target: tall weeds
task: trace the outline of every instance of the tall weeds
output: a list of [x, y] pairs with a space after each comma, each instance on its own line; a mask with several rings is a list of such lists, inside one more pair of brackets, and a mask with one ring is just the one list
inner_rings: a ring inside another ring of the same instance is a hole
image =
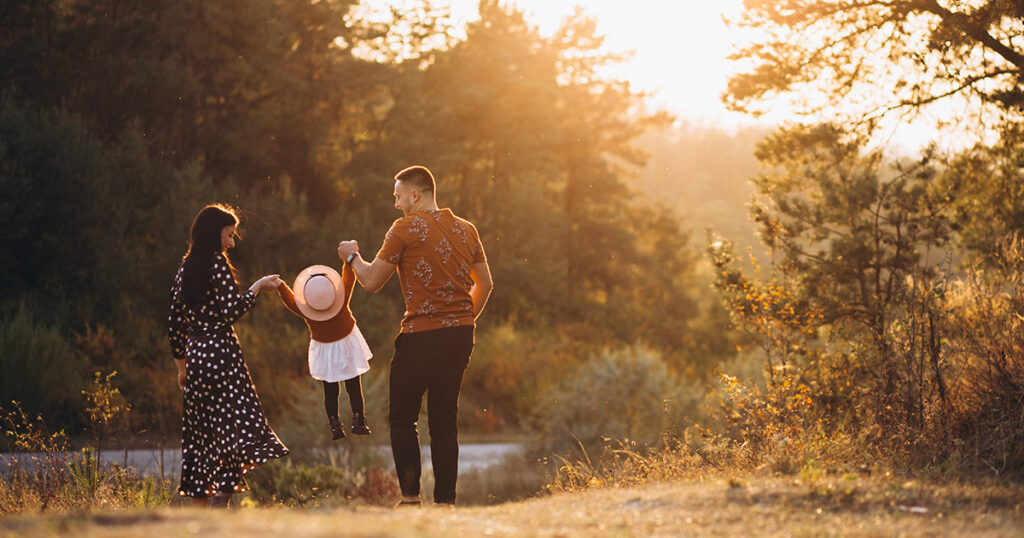
[[[97, 448], [86, 448], [80, 452], [71, 452], [65, 431], [51, 432], [40, 415], [31, 419], [16, 401], [6, 408], [0, 406], [0, 422], [3, 434], [16, 451], [9, 456], [6, 469], [0, 470], [0, 514], [56, 511], [69, 512], [131, 508], [147, 508], [170, 503], [174, 489], [170, 480], [139, 476], [133, 468], [125, 468], [116, 463], [103, 466]], [[82, 392], [86, 397], [96, 447], [110, 436], [121, 434], [116, 425], [125, 423], [124, 417], [128, 409], [111, 383], [114, 373], [104, 376], [97, 372], [93, 388]]]

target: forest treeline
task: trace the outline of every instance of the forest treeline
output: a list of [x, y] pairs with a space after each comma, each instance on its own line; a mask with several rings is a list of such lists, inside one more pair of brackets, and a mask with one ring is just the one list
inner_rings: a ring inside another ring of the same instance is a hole
[[[312, 263], [337, 263], [335, 244], [352, 237], [372, 256], [397, 213], [391, 205], [392, 174], [408, 164], [425, 164], [439, 177], [438, 201], [479, 226], [497, 286], [480, 326], [477, 351], [464, 390], [463, 419], [470, 431], [555, 431], [553, 406], [570, 421], [579, 406], [561, 395], [575, 376], [611, 377], [601, 401], [631, 413], [638, 406], [654, 406], [684, 383], [700, 384], [733, 348], [724, 332], [725, 310], [710, 298], [709, 276], [700, 272], [702, 228], [680, 215], [676, 192], [650, 197], [638, 185], [674, 184], [693, 163], [681, 163], [658, 178], [637, 178], [651, 150], [668, 155], [675, 149], [653, 144], [673, 119], [646, 108], [644, 96], [624, 81], [603, 77], [601, 67], [621, 59], [603, 50], [592, 19], [577, 11], [551, 36], [542, 35], [517, 11], [493, 1], [480, 2], [480, 17], [456, 40], [444, 12], [427, 8], [398, 13], [387, 24], [360, 20], [358, 2], [349, 0], [105, 1], [44, 2], [15, 0], [0, 6], [0, 309], [0, 396], [76, 436], [88, 423], [82, 392], [100, 371], [132, 408], [123, 432], [174, 441], [181, 412], [165, 332], [169, 284], [185, 248], [191, 217], [207, 202], [225, 201], [241, 209], [243, 238], [232, 254], [242, 285], [267, 272], [289, 279]], [[305, 366], [305, 328], [268, 293], [237, 328], [261, 397], [273, 422], [286, 432], [316, 410]], [[371, 408], [382, 419], [387, 384], [382, 382], [402, 309], [399, 286], [393, 281], [377, 296], [356, 292], [352, 307], [375, 352], [368, 392]], [[666, 390], [642, 395], [616, 381], [642, 364], [656, 369]], [[619, 431], [593, 434], [656, 435], [663, 418], [655, 411], [652, 421], [625, 420]]]
[[[289, 279], [307, 264], [333, 262], [337, 240], [355, 238], [372, 254], [392, 220], [391, 177], [409, 163], [427, 164], [439, 179], [439, 202], [478, 224], [494, 275], [495, 292], [479, 325], [476, 350], [465, 381], [461, 419], [467, 432], [533, 433], [548, 450], [600, 446], [607, 437], [653, 442], [671, 425], [665, 446], [703, 459], [790, 472], [812, 464], [838, 468], [886, 462], [903, 468], [1019, 476], [1024, 469], [1024, 246], [1023, 52], [1014, 47], [1024, 16], [1016, 3], [996, 1], [951, 6], [908, 0], [856, 3], [833, 0], [750, 3], [736, 24], [765, 31], [735, 53], [752, 67], [732, 80], [723, 99], [733, 109], [761, 113], [781, 96], [801, 119], [773, 131], [724, 132], [675, 124], [625, 81], [605, 77], [602, 67], [622, 59], [604, 50], [594, 21], [577, 10], [551, 35], [542, 35], [513, 8], [486, 0], [462, 37], [427, 2], [384, 23], [360, 20], [357, 1], [14, 0], [0, 5], [0, 372], [1, 406], [14, 399], [55, 426], [82, 433], [88, 420], [81, 392], [106, 375], [133, 410], [121, 431], [174, 443], [181, 408], [163, 330], [170, 279], [184, 251], [189, 221], [203, 203], [223, 200], [241, 208], [245, 237], [232, 254], [243, 282], [274, 271]], [[268, 416], [286, 442], [315, 439], [316, 391], [305, 372], [305, 327], [271, 297], [263, 297], [237, 329]], [[876, 136], [887, 120], [953, 99], [972, 105], [944, 129], [977, 143], [945, 152], [929, 146], [913, 157], [893, 153]], [[384, 417], [387, 362], [403, 303], [393, 281], [378, 296], [356, 292], [352, 308], [375, 353], [366, 391], [371, 416]]]

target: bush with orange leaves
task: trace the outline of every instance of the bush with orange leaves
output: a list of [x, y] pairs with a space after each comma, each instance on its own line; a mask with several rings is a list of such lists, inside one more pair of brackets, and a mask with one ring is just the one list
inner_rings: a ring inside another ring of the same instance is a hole
[[949, 197], [940, 184], [929, 154], [916, 163], [892, 163], [832, 125], [785, 128], [761, 143], [756, 152], [765, 172], [753, 181], [758, 191], [751, 208], [763, 243], [773, 257], [769, 269], [762, 269], [751, 255], [751, 269], [745, 269], [727, 242], [711, 242], [708, 252], [716, 271], [715, 285], [731, 313], [733, 325], [748, 335], [757, 351], [740, 353], [741, 360], [762, 361], [766, 375], [762, 386], [726, 382], [720, 392], [724, 431], [739, 442], [766, 451], [780, 443], [800, 451], [820, 440], [852, 438], [863, 448], [863, 460], [873, 459], [880, 453], [897, 460], [917, 451], [923, 435], [943, 427], [941, 414], [934, 411], [949, 405], [949, 368], [944, 321], [947, 315], [946, 292], [951, 275], [947, 245], [953, 236]]

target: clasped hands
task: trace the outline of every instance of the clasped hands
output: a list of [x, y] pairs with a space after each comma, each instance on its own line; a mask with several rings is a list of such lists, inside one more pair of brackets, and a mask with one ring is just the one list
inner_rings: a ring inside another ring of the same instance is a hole
[[271, 275], [266, 275], [257, 280], [250, 286], [249, 290], [256, 294], [262, 290], [268, 290], [275, 289], [282, 284], [279, 274], [269, 274]]

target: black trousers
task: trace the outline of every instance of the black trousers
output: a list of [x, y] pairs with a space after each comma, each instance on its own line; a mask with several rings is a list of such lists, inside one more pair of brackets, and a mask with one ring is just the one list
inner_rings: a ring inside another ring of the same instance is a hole
[[[340, 388], [338, 382], [330, 382], [322, 381], [324, 390], [324, 404], [326, 413], [328, 417], [339, 417], [339, 402]], [[364, 401], [361, 386], [360, 376], [355, 377], [344, 381], [351, 407], [353, 413], [358, 413], [362, 414], [364, 411]]]
[[474, 326], [463, 326], [413, 333], [402, 333], [395, 339], [395, 350], [390, 369], [390, 400], [389, 421], [392, 450], [402, 495], [419, 495], [421, 473], [420, 452], [417, 423], [423, 396], [427, 395], [428, 424], [431, 440], [431, 457], [435, 479], [434, 503], [455, 503], [459, 448], [457, 436], [458, 399], [464, 372], [468, 364], [474, 343]]

